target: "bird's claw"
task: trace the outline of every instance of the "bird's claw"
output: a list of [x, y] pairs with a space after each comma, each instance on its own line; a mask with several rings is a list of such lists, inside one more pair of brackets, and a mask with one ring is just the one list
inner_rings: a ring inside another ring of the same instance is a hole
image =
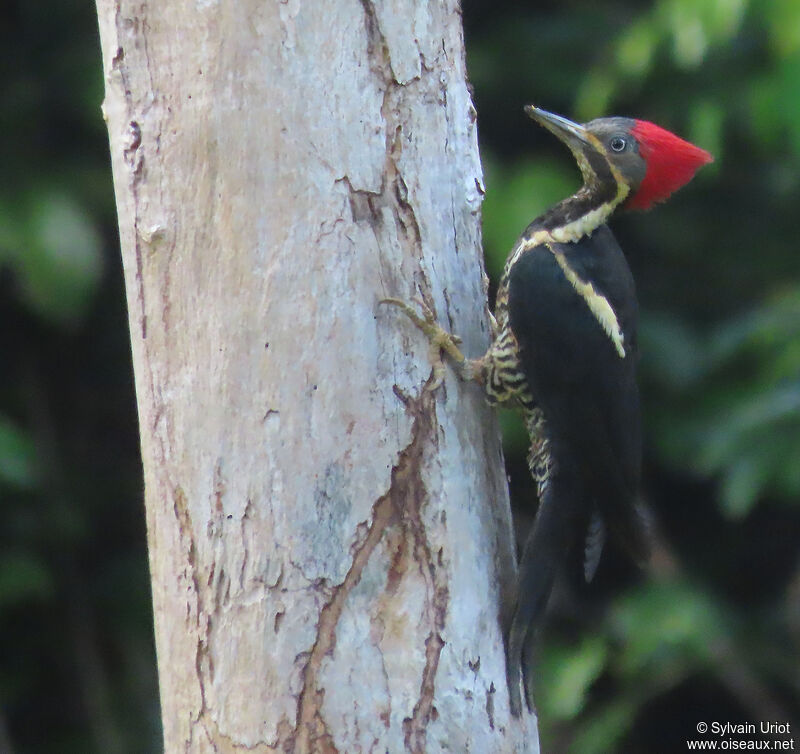
[[395, 306], [402, 310], [423, 333], [429, 341], [429, 357], [432, 367], [432, 378], [428, 386], [429, 390], [434, 391], [442, 384], [446, 372], [446, 368], [442, 355], [443, 351], [460, 365], [466, 360], [457, 345], [461, 343], [461, 338], [446, 331], [437, 322], [434, 314], [428, 305], [420, 299], [413, 299], [414, 303], [420, 308], [421, 314], [406, 302], [395, 298], [384, 298], [379, 303]]

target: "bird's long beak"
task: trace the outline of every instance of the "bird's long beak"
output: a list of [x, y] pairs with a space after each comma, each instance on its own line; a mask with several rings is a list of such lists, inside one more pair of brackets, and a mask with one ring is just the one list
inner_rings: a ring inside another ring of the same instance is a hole
[[527, 114], [538, 123], [552, 133], [569, 147], [573, 149], [578, 149], [582, 146], [590, 143], [587, 131], [585, 127], [563, 117], [528, 104], [524, 109]]

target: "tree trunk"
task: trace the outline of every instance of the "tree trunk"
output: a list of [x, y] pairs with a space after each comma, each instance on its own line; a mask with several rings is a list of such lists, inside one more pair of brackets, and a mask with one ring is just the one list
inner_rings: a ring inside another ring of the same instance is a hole
[[466, 84], [458, 2], [336, 0], [324, 4], [244, 0], [98, 0], [106, 82], [105, 114], [108, 121], [136, 376], [162, 707], [166, 751], [219, 752], [505, 752], [538, 750], [534, 718], [509, 717], [499, 606], [514, 569], [510, 515], [496, 423], [476, 388], [448, 379], [435, 394], [423, 388], [430, 371], [425, 340], [397, 311], [377, 304], [385, 296], [422, 296], [464, 340], [467, 354], [480, 355], [488, 344], [479, 232], [481, 185], [474, 112]]

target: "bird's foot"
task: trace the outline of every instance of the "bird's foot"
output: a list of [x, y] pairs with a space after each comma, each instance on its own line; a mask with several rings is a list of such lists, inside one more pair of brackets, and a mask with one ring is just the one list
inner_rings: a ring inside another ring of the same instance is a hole
[[436, 390], [442, 383], [445, 375], [446, 367], [442, 356], [443, 352], [452, 359], [457, 368], [459, 375], [466, 380], [470, 377], [465, 373], [469, 363], [458, 347], [461, 342], [461, 338], [446, 331], [438, 324], [432, 311], [423, 301], [417, 299], [413, 300], [419, 307], [421, 314], [406, 302], [395, 298], [381, 299], [380, 304], [387, 304], [398, 307], [423, 333], [429, 341], [429, 359], [433, 368], [432, 380], [428, 386], [428, 390]]

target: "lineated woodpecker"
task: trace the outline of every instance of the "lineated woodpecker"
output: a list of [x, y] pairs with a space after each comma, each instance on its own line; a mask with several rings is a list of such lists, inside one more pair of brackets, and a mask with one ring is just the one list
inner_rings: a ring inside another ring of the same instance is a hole
[[639, 399], [635, 373], [637, 356], [637, 302], [633, 278], [624, 255], [606, 223], [616, 208], [647, 209], [687, 183], [701, 166], [713, 160], [710, 154], [650, 122], [620, 117], [601, 118], [582, 125], [530, 105], [525, 112], [562, 141], [576, 158], [584, 186], [533, 221], [524, 231], [509, 254], [498, 288], [493, 325], [493, 341], [485, 356], [467, 360], [457, 347], [458, 340], [438, 326], [431, 311], [422, 304], [422, 316], [401, 300], [385, 300], [402, 308], [428, 337], [439, 356], [434, 365], [433, 389], [441, 382], [444, 372], [440, 351], [449, 355], [461, 379], [479, 382], [491, 404], [515, 404], [521, 408], [531, 438], [528, 466], [538, 486], [540, 505], [520, 560], [515, 608], [506, 643], [508, 681], [512, 714], [521, 714], [520, 680], [530, 709], [534, 709], [530, 667], [534, 638], [558, 569], [577, 536], [587, 531], [584, 571], [587, 582], [594, 576], [607, 532], [641, 564], [649, 555], [646, 528], [635, 503], [640, 477], [641, 448]]

